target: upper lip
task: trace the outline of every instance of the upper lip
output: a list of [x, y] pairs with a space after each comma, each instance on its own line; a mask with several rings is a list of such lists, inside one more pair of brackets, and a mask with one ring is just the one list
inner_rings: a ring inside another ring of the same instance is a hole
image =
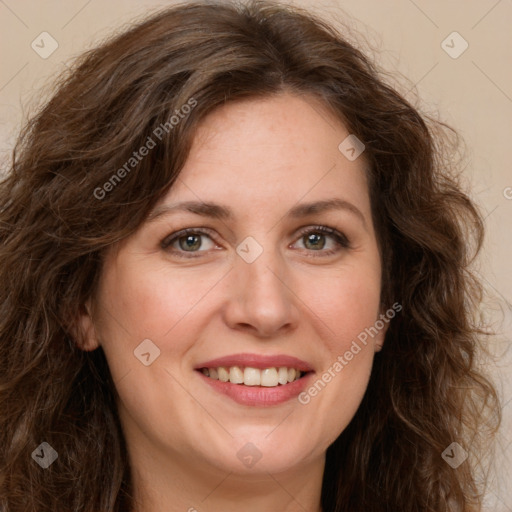
[[195, 369], [207, 368], [228, 367], [234, 366], [251, 367], [261, 369], [276, 367], [283, 367], [294, 368], [304, 372], [313, 371], [313, 368], [306, 362], [296, 357], [282, 354], [272, 355], [265, 355], [246, 353], [240, 353], [221, 357], [203, 362], [195, 366]]

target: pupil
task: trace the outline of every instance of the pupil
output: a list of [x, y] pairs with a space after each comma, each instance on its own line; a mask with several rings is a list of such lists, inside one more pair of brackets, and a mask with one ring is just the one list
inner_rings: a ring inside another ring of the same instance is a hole
[[323, 235], [319, 235], [319, 234], [314, 233], [309, 235], [308, 236], [307, 234], [306, 239], [307, 240], [306, 247], [308, 243], [313, 243], [313, 248], [323, 248], [325, 244], [325, 239], [322, 239], [323, 243], [319, 244], [318, 243], [319, 239], [323, 237]]
[[189, 235], [179, 240], [185, 239], [185, 247], [180, 243], [182, 249], [197, 249], [199, 248], [201, 244], [199, 240], [199, 236], [197, 235]]

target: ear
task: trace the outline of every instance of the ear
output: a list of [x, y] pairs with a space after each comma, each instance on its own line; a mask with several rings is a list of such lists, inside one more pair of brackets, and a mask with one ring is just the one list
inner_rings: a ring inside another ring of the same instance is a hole
[[92, 305], [89, 299], [85, 304], [81, 306], [79, 316], [72, 331], [78, 348], [85, 351], [91, 351], [97, 349], [100, 345], [91, 312], [92, 312]]
[[382, 350], [385, 340], [385, 336], [390, 324], [391, 319], [387, 316], [386, 311], [381, 311], [375, 325], [378, 329], [378, 334], [374, 338], [374, 348], [375, 352], [379, 352]]

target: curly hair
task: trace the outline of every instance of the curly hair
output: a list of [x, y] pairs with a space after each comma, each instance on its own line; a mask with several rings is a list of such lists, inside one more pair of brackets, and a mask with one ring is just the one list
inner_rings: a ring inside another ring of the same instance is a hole
[[[116, 409], [116, 392], [102, 348], [89, 352], [79, 350], [75, 324], [97, 283], [105, 251], [134, 232], [177, 179], [199, 124], [211, 111], [227, 102], [288, 92], [314, 95], [364, 143], [372, 212], [383, 263], [381, 302], [385, 308], [398, 301], [404, 309], [390, 324], [383, 350], [376, 355], [367, 391], [352, 421], [328, 449], [322, 487], [323, 512], [390, 511], [480, 511], [483, 491], [476, 471], [490, 433], [494, 433], [500, 421], [499, 400], [493, 384], [476, 363], [487, 331], [477, 322], [483, 289], [470, 267], [483, 242], [483, 219], [464, 189], [450, 148], [460, 140], [454, 129], [418, 110], [384, 80], [376, 64], [329, 23], [299, 8], [262, 1], [241, 4], [199, 1], [166, 8], [81, 55], [56, 84], [53, 94], [21, 131], [0, 190], [0, 508], [6, 512], [49, 511], [112, 512], [133, 510], [132, 478], [123, 435]], [[198, 103], [115, 187], [109, 179], [156, 130], [192, 98]], [[43, 439], [58, 449], [58, 462], [43, 472], [30, 455]], [[469, 459], [453, 470], [441, 454], [454, 441], [469, 451]]]

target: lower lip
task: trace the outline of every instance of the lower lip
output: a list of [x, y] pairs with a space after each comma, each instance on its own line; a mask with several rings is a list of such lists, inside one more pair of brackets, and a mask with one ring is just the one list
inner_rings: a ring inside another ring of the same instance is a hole
[[198, 373], [201, 378], [215, 390], [229, 397], [236, 402], [243, 405], [260, 406], [268, 406], [281, 404], [290, 400], [298, 396], [305, 388], [312, 374], [312, 372], [305, 375], [299, 379], [285, 385], [279, 385], [275, 387], [249, 386], [241, 384], [234, 384], [230, 382], [225, 382], [207, 377], [200, 370]]

